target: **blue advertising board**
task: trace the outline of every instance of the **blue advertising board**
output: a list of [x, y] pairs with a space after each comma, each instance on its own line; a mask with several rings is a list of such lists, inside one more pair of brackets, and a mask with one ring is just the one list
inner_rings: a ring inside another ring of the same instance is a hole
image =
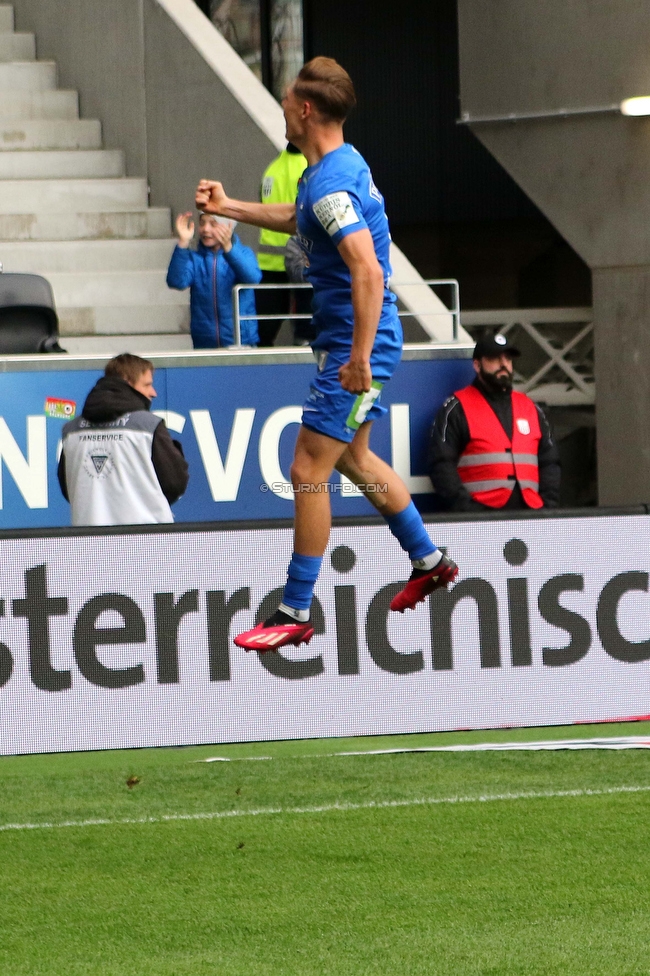
[[[289, 469], [302, 408], [316, 366], [307, 351], [281, 354], [260, 353], [154, 356], [156, 399], [151, 408], [163, 415], [174, 437], [180, 440], [190, 467], [190, 484], [184, 497], [173, 507], [176, 521], [252, 520], [292, 517]], [[25, 356], [23, 363], [3, 361], [0, 377], [0, 529], [69, 525], [69, 507], [60, 493], [56, 473], [62, 427], [73, 411], [80, 412], [87, 394], [102, 373], [105, 361], [56, 357], [29, 362]], [[406, 348], [402, 363], [382, 393], [382, 403], [390, 409], [388, 415], [373, 426], [372, 449], [396, 468], [414, 495], [424, 496], [432, 491], [425, 472], [428, 431], [434, 415], [446, 397], [472, 380], [471, 346]], [[348, 483], [335, 474], [332, 497], [332, 514], [359, 516], [373, 512], [368, 502]]]

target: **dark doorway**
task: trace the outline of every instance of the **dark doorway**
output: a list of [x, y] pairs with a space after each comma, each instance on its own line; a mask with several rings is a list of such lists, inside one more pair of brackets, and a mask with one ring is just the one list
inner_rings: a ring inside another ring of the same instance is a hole
[[306, 58], [319, 54], [335, 57], [349, 70], [358, 91], [359, 107], [347, 124], [346, 136], [368, 160], [377, 184], [385, 197], [394, 239], [425, 277], [456, 277], [460, 281], [462, 306], [467, 309], [537, 306], [591, 305], [591, 278], [589, 269], [511, 178], [465, 126], [456, 124], [460, 113], [456, 0], [406, 0], [398, 5], [390, 0], [375, 0], [351, 4], [348, 0], [304, 0]]

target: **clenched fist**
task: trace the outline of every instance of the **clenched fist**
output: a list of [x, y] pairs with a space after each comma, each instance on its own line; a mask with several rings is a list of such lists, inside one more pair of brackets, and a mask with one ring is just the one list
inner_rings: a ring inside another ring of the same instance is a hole
[[357, 395], [366, 392], [370, 391], [372, 382], [372, 372], [369, 363], [365, 362], [349, 362], [339, 368], [338, 375], [340, 383], [344, 390]]
[[221, 215], [227, 199], [223, 186], [220, 182], [202, 179], [197, 188], [195, 198], [197, 209], [207, 213]]

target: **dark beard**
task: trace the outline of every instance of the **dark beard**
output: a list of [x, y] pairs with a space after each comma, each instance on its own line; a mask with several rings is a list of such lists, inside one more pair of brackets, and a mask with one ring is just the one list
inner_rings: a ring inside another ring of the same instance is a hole
[[479, 375], [481, 381], [490, 393], [500, 394], [509, 393], [512, 389], [512, 375], [508, 373], [502, 372], [498, 376], [484, 372], [481, 368]]

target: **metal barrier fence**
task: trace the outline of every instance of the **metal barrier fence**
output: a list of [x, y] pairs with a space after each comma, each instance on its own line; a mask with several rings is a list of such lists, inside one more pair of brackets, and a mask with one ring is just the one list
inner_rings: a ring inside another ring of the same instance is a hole
[[593, 353], [593, 313], [590, 307], [570, 307], [543, 309], [515, 309], [463, 312], [461, 325], [477, 337], [482, 328], [487, 327], [509, 337], [522, 353], [515, 366], [515, 386], [533, 399], [554, 406], [582, 406], [595, 403], [595, 389]]
[[[239, 296], [241, 292], [264, 290], [268, 291], [313, 289], [310, 283], [287, 283], [285, 284], [239, 284], [234, 286], [232, 295], [233, 307], [235, 348], [241, 348], [241, 322], [253, 320], [261, 321], [270, 320], [308, 320], [313, 317], [308, 313], [277, 313], [261, 315], [241, 315]], [[427, 285], [432, 292], [435, 287], [449, 288], [451, 295], [451, 304], [438, 311], [428, 309], [398, 308], [399, 318], [414, 317], [420, 320], [432, 316], [450, 316], [452, 321], [452, 341], [459, 341], [460, 311], [459, 284], [456, 279], [429, 279], [410, 282], [400, 282], [401, 285], [410, 287]], [[428, 331], [424, 323], [420, 321], [424, 331]], [[437, 341], [430, 337], [432, 344]]]

